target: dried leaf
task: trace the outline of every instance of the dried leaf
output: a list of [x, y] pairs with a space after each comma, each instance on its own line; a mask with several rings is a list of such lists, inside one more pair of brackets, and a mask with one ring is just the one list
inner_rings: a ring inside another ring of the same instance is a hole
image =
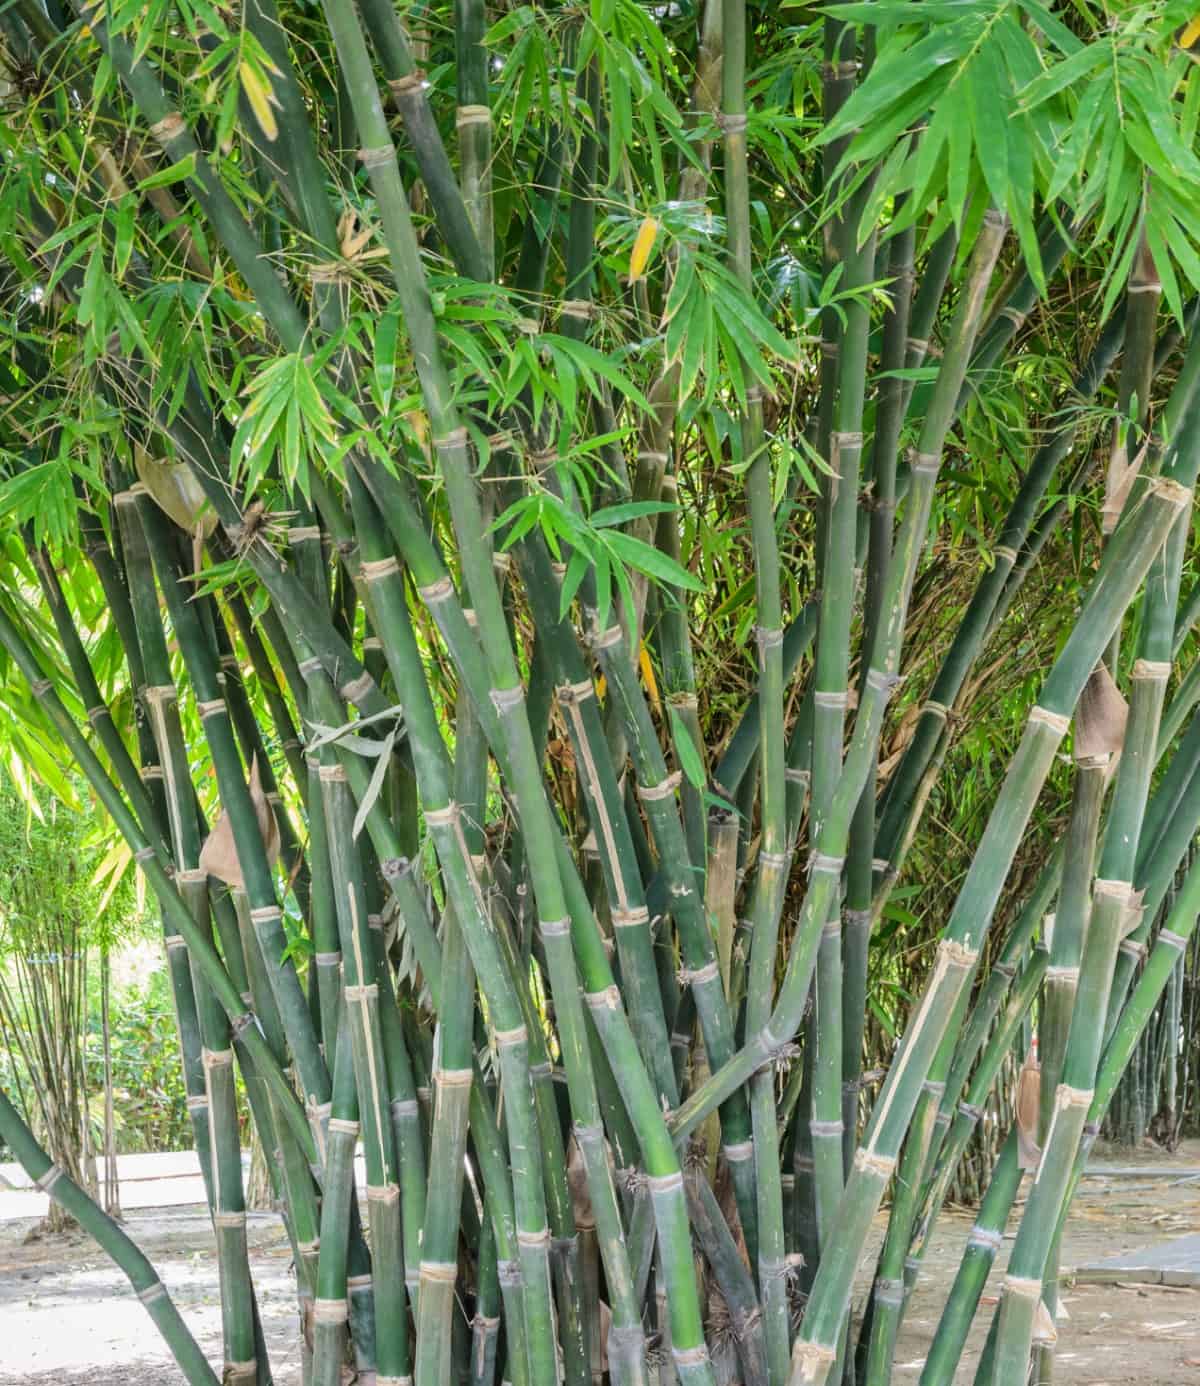
[[134, 449], [135, 466], [139, 479], [155, 503], [183, 530], [207, 538], [216, 526], [216, 517], [202, 489], [187, 465], [155, 458], [140, 447]]
[[1127, 460], [1127, 451], [1124, 441], [1114, 444], [1110, 458], [1106, 482], [1106, 492], [1101, 514], [1102, 532], [1107, 535], [1114, 532], [1147, 453], [1147, 446], [1143, 446], [1131, 461]]
[[1106, 666], [1102, 662], [1096, 666], [1081, 693], [1075, 714], [1074, 743], [1074, 757], [1077, 764], [1107, 765], [1112, 771], [1123, 744], [1128, 713], [1128, 707]]
[[642, 276], [658, 235], [659, 223], [654, 217], [645, 217], [642, 222], [637, 233], [630, 255], [629, 270], [629, 281], [635, 281]]
[[[199, 868], [234, 888], [244, 888], [244, 880], [231, 822], [227, 811], [223, 809], [202, 848], [199, 861]], [[279, 830], [272, 807], [263, 791], [256, 755], [252, 760], [249, 789], [263, 845], [270, 866], [278, 859], [280, 848]]]
[[1014, 1107], [1018, 1136], [1018, 1157], [1021, 1170], [1035, 1169], [1040, 1162], [1041, 1152], [1037, 1139], [1040, 1109], [1041, 1081], [1041, 1072], [1035, 1039], [1028, 1052], [1018, 1078], [1015, 1096]]
[[1039, 1299], [1035, 1313], [1033, 1329], [1033, 1343], [1057, 1343], [1058, 1335], [1057, 1328], [1044, 1300]]
[[1143, 902], [1145, 889], [1137, 891], [1131, 891], [1123, 908], [1119, 936], [1122, 941], [1135, 931], [1142, 921], [1144, 911]]

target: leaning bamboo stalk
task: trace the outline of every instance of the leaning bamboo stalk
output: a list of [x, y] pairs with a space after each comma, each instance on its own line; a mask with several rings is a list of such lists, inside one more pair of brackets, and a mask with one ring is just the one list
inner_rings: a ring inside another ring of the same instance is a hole
[[792, 1362], [792, 1384], [825, 1382], [830, 1371], [859, 1253], [895, 1163], [899, 1146], [940, 1038], [940, 1033], [974, 967], [983, 931], [989, 924], [1021, 834], [1067, 726], [1069, 715], [1085, 682], [1190, 492], [1171, 478], [1152, 483], [1137, 511], [1120, 527], [1091, 586], [1079, 620], [1045, 682], [943, 936], [933, 974], [906, 1036], [905, 1044], [879, 1096], [870, 1128], [858, 1155], [839, 1212], [839, 1256], [819, 1270]]
[[48, 1158], [5, 1094], [0, 1091], [0, 1133], [34, 1183], [64, 1208], [121, 1268], [156, 1325], [172, 1355], [190, 1386], [217, 1386], [217, 1378], [152, 1265], [123, 1230]]
[[1005, 1141], [946, 1302], [920, 1378], [920, 1386], [948, 1386], [954, 1378], [972, 1321], [997, 1252], [1002, 1244], [1005, 1224], [1023, 1176], [1017, 1154], [1017, 1132], [1014, 1124]]

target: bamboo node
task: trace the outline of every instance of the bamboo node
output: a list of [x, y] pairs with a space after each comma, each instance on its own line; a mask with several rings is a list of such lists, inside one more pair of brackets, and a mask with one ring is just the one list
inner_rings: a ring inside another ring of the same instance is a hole
[[722, 1144], [722, 1152], [727, 1162], [732, 1163], [739, 1163], [752, 1158], [754, 1151], [753, 1140], [748, 1140], [731, 1144]]
[[368, 582], [380, 580], [398, 574], [400, 570], [399, 562], [393, 554], [385, 558], [377, 560], [365, 560], [361, 562], [360, 569], [363, 579]]
[[815, 706], [835, 711], [843, 711], [847, 708], [849, 700], [848, 692], [844, 691], [814, 692], [813, 699]]
[[910, 454], [910, 467], [913, 472], [922, 475], [935, 475], [941, 466], [941, 453], [924, 453], [913, 450]]
[[370, 1289], [373, 1284], [373, 1276], [368, 1273], [347, 1277], [347, 1287], [352, 1291], [358, 1291]]
[[246, 1227], [246, 1215], [245, 1210], [233, 1211], [214, 1212], [213, 1217], [214, 1225], [219, 1228], [223, 1227], [233, 1229], [240, 1229]]
[[455, 590], [452, 580], [448, 575], [444, 575], [433, 583], [418, 587], [418, 592], [424, 602], [428, 605], [433, 605], [449, 599]]
[[385, 879], [391, 882], [398, 881], [411, 871], [412, 865], [410, 859], [404, 857], [388, 858], [381, 863], [381, 871]]
[[1131, 957], [1136, 963], [1144, 959], [1147, 953], [1146, 945], [1132, 938], [1128, 938], [1119, 945], [1119, 952]]
[[370, 674], [364, 670], [360, 675], [341, 686], [339, 690], [340, 695], [348, 701], [354, 703], [358, 703], [368, 695], [374, 687], [374, 682]]
[[199, 1112], [208, 1108], [208, 1101], [206, 1096], [202, 1095], [194, 1095], [186, 1098], [186, 1106], [189, 1113]]
[[342, 960], [342, 954], [340, 950], [329, 952], [319, 952], [315, 954], [315, 961], [319, 967], [340, 967]]
[[197, 702], [197, 713], [202, 721], [212, 716], [226, 712], [226, 705], [223, 697], [216, 699]]
[[365, 653], [369, 651], [382, 651], [383, 647], [383, 640], [378, 636], [367, 636], [362, 643], [362, 648]]
[[460, 807], [456, 801], [451, 799], [448, 804], [439, 809], [425, 809], [425, 818], [428, 825], [432, 827], [438, 827], [453, 826], [458, 820], [460, 812]]
[[596, 315], [596, 309], [590, 301], [581, 299], [563, 300], [560, 310], [562, 315], [586, 321]]
[[525, 1043], [528, 1037], [526, 1028], [523, 1024], [511, 1029], [494, 1031], [497, 1046], [501, 1048], [519, 1045]]
[[413, 1386], [413, 1377], [410, 1375], [398, 1376], [390, 1376], [378, 1375], [375, 1380], [375, 1386]]
[[420, 1112], [420, 1104], [416, 1098], [409, 1099], [396, 1099], [389, 1105], [393, 1116], [409, 1118], [418, 1116]]
[[948, 967], [964, 969], [973, 966], [978, 957], [978, 950], [972, 950], [963, 943], [950, 939], [944, 939], [938, 946], [939, 960], [944, 960]]
[[981, 1119], [983, 1112], [983, 1107], [963, 1101], [959, 1101], [957, 1108], [957, 1112], [973, 1122], [977, 1122]]
[[312, 1314], [314, 1322], [332, 1324], [338, 1324], [346, 1322], [348, 1318], [348, 1305], [346, 1299], [327, 1299], [315, 1298], [312, 1303]]
[[234, 1055], [232, 1048], [216, 1051], [206, 1048], [202, 1048], [201, 1055], [203, 1067], [207, 1070], [233, 1065]]
[[775, 871], [785, 870], [788, 866], [790, 861], [790, 853], [775, 853], [760, 851], [757, 859], [760, 867]]
[[146, 685], [141, 690], [141, 696], [144, 701], [150, 704], [162, 704], [177, 701], [178, 694], [174, 684], [166, 684], [162, 685]]
[[785, 782], [790, 783], [803, 785], [807, 787], [810, 780], [810, 772], [806, 770], [790, 767], [785, 768]]
[[90, 724], [94, 727], [102, 717], [109, 715], [109, 708], [103, 703], [86, 710], [86, 717]]
[[669, 798], [681, 784], [681, 772], [677, 771], [669, 775], [662, 781], [654, 785], [637, 785], [638, 797], [645, 802], [651, 802], [663, 800]]
[[468, 432], [464, 425], [452, 430], [442, 437], [433, 439], [435, 447], [438, 451], [466, 446], [468, 441]]
[[302, 675], [306, 677], [319, 671], [322, 667], [322, 662], [320, 658], [316, 656], [310, 656], [299, 663], [298, 668]]
[[840, 1137], [844, 1129], [844, 1124], [840, 1118], [833, 1120], [819, 1120], [810, 1121], [810, 1132], [816, 1136], [829, 1137]]
[[1094, 1096], [1094, 1091], [1075, 1088], [1061, 1083], [1056, 1091], [1054, 1106], [1056, 1111], [1074, 1108], [1089, 1108]]
[[592, 644], [594, 650], [599, 651], [606, 650], [620, 644], [623, 639], [623, 633], [619, 625], [614, 625], [592, 637]]
[[140, 772], [140, 777], [143, 781], [158, 780], [164, 780], [164, 773], [161, 765], [146, 765]]
[[138, 1291], [137, 1297], [144, 1305], [148, 1305], [163, 1297], [167, 1294], [165, 1285], [159, 1280], [155, 1280], [152, 1284]]
[[1018, 557], [1017, 550], [1013, 547], [1002, 545], [998, 545], [993, 548], [993, 553], [995, 557], [1003, 559], [1011, 565], [1015, 563]]
[[1173, 931], [1164, 928], [1159, 931], [1158, 941], [1178, 951], [1182, 951], [1186, 947], [1188, 942], [1187, 938]]
[[594, 1010], [619, 1010], [621, 1005], [621, 995], [618, 987], [614, 984], [599, 991], [593, 992], [585, 992], [585, 999], [589, 1007]]
[[932, 716], [944, 723], [948, 720], [949, 714], [949, 710], [946, 705], [938, 701], [932, 699], [928, 699], [923, 706], [922, 712]]
[[841, 922], [839, 917], [836, 916], [827, 920], [822, 927], [821, 939], [831, 939], [840, 938], [841, 934]]
[[1013, 324], [1014, 328], [1020, 328], [1026, 319], [1027, 314], [1020, 310], [1007, 305], [999, 310], [998, 316], [1003, 317]]
[[708, 1347], [703, 1343], [695, 1347], [684, 1349], [672, 1347], [672, 1357], [677, 1367], [685, 1368], [705, 1365], [709, 1360]]
[[456, 1281], [458, 1269], [456, 1262], [446, 1262], [421, 1260], [419, 1267], [420, 1280], [452, 1284]]
[[616, 928], [639, 927], [649, 923], [649, 910], [644, 906], [639, 906], [628, 910], [612, 910], [610, 916], [612, 924]]
[[671, 1195], [683, 1189], [684, 1180], [682, 1171], [678, 1169], [663, 1175], [652, 1175], [648, 1173], [645, 1176], [645, 1185], [653, 1197]]
[[450, 1088], [469, 1087], [473, 1080], [473, 1070], [469, 1068], [465, 1069], [453, 1069], [435, 1068], [432, 1075], [437, 1086]]
[[889, 1179], [894, 1170], [896, 1163], [895, 1157], [883, 1155], [861, 1146], [855, 1154], [853, 1164], [855, 1170], [878, 1176], [884, 1179]]
[[903, 1299], [903, 1280], [894, 1279], [876, 1278], [873, 1288], [875, 1301], [890, 1306], [899, 1306]]
[[1162, 498], [1175, 508], [1180, 509], [1191, 502], [1193, 494], [1191, 490], [1172, 478], [1159, 477], [1152, 480], [1147, 488], [1148, 492]]
[[809, 859], [809, 870], [812, 875], [818, 872], [836, 875], [840, 877], [844, 863], [844, 857], [814, 852]]
[[46, 1193], [50, 1193], [64, 1173], [61, 1167], [53, 1162], [45, 1172], [35, 1180], [36, 1185]]
[[524, 697], [522, 686], [518, 685], [512, 688], [504, 689], [493, 688], [489, 692], [490, 699], [497, 712], [502, 715], [520, 706]]
[[164, 117], [150, 126], [150, 133], [158, 145], [165, 146], [185, 132], [187, 127], [183, 118], [178, 112], [170, 112]]
[[252, 923], [267, 923], [282, 918], [282, 909], [277, 905], [273, 904], [254, 908], [250, 910], [249, 917]]
[[1093, 890], [1093, 898], [1103, 896], [1111, 899], [1118, 904], [1122, 905], [1126, 904], [1133, 893], [1131, 882], [1102, 878], [1097, 878], [1094, 883]]
[[756, 640], [761, 658], [770, 650], [781, 648], [783, 643], [783, 632], [781, 628], [768, 628], [757, 625], [755, 629]]
[[793, 1349], [793, 1368], [792, 1379], [801, 1383], [811, 1382], [818, 1383], [824, 1382], [836, 1359], [836, 1349], [819, 1343], [810, 1343], [798, 1340]]
[[872, 909], [845, 909], [844, 918], [847, 925], [852, 926], [860, 926], [870, 923], [872, 916]]
[[133, 856], [135, 861], [140, 864], [144, 864], [155, 858], [156, 853], [154, 847], [149, 844], [134, 853]]
[[720, 113], [717, 117], [717, 122], [726, 135], [737, 135], [745, 132], [748, 125], [748, 116], [744, 113]]
[[569, 916], [557, 920], [545, 921], [539, 921], [539, 926], [543, 937], [568, 937], [571, 929], [571, 922]]
[[321, 540], [321, 532], [319, 526], [315, 525], [297, 526], [288, 528], [286, 536], [289, 544], [294, 545], [305, 542]]
[[394, 1182], [381, 1185], [367, 1185], [367, 1196], [369, 1201], [387, 1204], [397, 1202], [400, 1196], [399, 1184]]
[[560, 702], [569, 705], [581, 702], [595, 695], [595, 686], [589, 678], [573, 684], [567, 684], [559, 686], [556, 691]]
[[548, 1226], [536, 1231], [524, 1231], [518, 1230], [516, 1234], [518, 1245], [522, 1248], [536, 1251], [544, 1248], [548, 1250], [551, 1243], [551, 1235]]
[[1132, 675], [1133, 680], [1165, 681], [1169, 678], [1172, 666], [1169, 662], [1153, 661], [1142, 659], [1138, 659], [1133, 666]]
[[835, 431], [830, 434], [831, 443], [838, 451], [845, 450], [850, 450], [861, 447], [863, 443], [863, 433], [859, 431]]
[[485, 105], [465, 105], [458, 108], [456, 118], [456, 127], [460, 128], [474, 124], [491, 124], [491, 112], [489, 107]]
[[186, 941], [181, 934], [173, 934], [165, 938], [165, 945], [169, 953], [173, 949], [186, 948]]
[[718, 960], [714, 959], [697, 969], [681, 968], [677, 971], [677, 980], [681, 986], [709, 983], [719, 978], [720, 973]]
[[1069, 965], [1047, 967], [1044, 978], [1048, 982], [1077, 984], [1080, 976], [1080, 967]]
[[352, 1002], [368, 1002], [378, 997], [378, 984], [372, 981], [371, 983], [346, 986], [344, 990], [345, 1000]]
[[922, 1084], [922, 1091], [929, 1096], [940, 1099], [944, 1094], [946, 1085], [944, 1081], [940, 1081], [931, 1079], [926, 1079]]
[[548, 1059], [529, 1066], [529, 1073], [531, 1078], [544, 1079], [553, 1079], [554, 1072], [552, 1063]]
[[360, 1123], [355, 1120], [331, 1117], [328, 1123], [328, 1131], [332, 1134], [342, 1134], [356, 1139], [360, 1130]]
[[208, 878], [207, 872], [199, 868], [180, 870], [176, 872], [176, 882], [182, 885], [205, 884]]
[[368, 171], [382, 167], [395, 159], [394, 147], [390, 144], [376, 147], [365, 147], [358, 150], [357, 155], [359, 160]]
[[1044, 1282], [1039, 1277], [1024, 1277], [1008, 1274], [1003, 1278], [1002, 1287], [1004, 1292], [1023, 1298], [1040, 1299]]

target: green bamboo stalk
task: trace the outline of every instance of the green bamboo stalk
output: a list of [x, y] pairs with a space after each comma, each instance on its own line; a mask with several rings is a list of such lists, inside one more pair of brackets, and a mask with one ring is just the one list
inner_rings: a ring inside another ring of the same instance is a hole
[[[473, 1055], [474, 977], [461, 926], [450, 907], [442, 919], [442, 991], [435, 1042], [435, 1103], [424, 1226], [422, 1230], [415, 1369], [418, 1386], [441, 1386], [449, 1380], [451, 1319], [454, 1307], [460, 1210], [462, 1199]], [[455, 797], [464, 810], [466, 843], [481, 870], [482, 828], [486, 807], [486, 746], [465, 694], [459, 693], [456, 730]]]
[[792, 1360], [792, 1386], [825, 1382], [832, 1367], [858, 1255], [894, 1165], [901, 1140], [948, 1018], [975, 965], [980, 939], [990, 919], [1020, 837], [1082, 686], [1190, 492], [1169, 477], [1149, 485], [1143, 505], [1118, 530], [1090, 589], [1079, 620], [1045, 682], [943, 936], [930, 981], [881, 1094], [838, 1212], [839, 1255], [819, 1270]]
[[990, 1270], [1003, 1239], [1005, 1223], [1021, 1182], [1022, 1172], [1017, 1155], [1017, 1137], [1015, 1125], [1006, 1139], [947, 1299], [920, 1378], [920, 1386], [948, 1386], [953, 1379]]
[[313, 1307], [313, 1386], [337, 1386], [341, 1379], [350, 1313], [348, 1300], [347, 1271], [351, 1208], [354, 1192], [354, 1155], [360, 1129], [359, 1109], [351, 1042], [348, 1031], [349, 1009], [347, 1005], [335, 1022], [341, 1024], [343, 1042], [335, 1047], [332, 1105], [325, 1138], [325, 1162], [316, 1291]]
[[217, 1386], [217, 1378], [150, 1262], [113, 1219], [109, 1218], [42, 1150], [5, 1093], [0, 1092], [0, 1134], [36, 1185], [62, 1206], [121, 1268], [156, 1325], [174, 1359], [190, 1386]]
[[222, 805], [229, 816], [253, 923], [307, 1103], [320, 1108], [330, 1100], [330, 1075], [320, 1052], [317, 1034], [294, 965], [288, 955], [272, 867], [264, 850], [255, 807], [244, 777], [228, 706], [219, 681], [215, 649], [207, 641], [196, 606], [183, 590], [165, 521], [142, 488], [135, 486], [131, 491], [196, 697], [198, 713], [212, 754]]
[[[894, 880], [898, 873], [897, 850], [916, 817], [918, 789], [940, 744], [946, 740], [946, 714], [954, 706], [970, 668], [981, 649], [985, 632], [991, 629], [995, 610], [1033, 525], [1040, 504], [1059, 464], [1069, 453], [1078, 430], [1074, 415], [1062, 424], [1036, 454], [1008, 513], [993, 553], [993, 565], [982, 577], [937, 675], [904, 756], [889, 782], [878, 831], [878, 855], [889, 862], [887, 877]], [[1124, 331], [1124, 316], [1116, 314], [1106, 326], [1088, 360], [1073, 382], [1072, 394], [1086, 400], [1098, 390], [1120, 348]]]

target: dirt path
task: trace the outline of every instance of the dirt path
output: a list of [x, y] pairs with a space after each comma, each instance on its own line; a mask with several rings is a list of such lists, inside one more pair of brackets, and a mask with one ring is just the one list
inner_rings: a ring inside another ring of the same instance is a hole
[[[126, 1282], [90, 1240], [79, 1236], [27, 1240], [35, 1219], [0, 1220], [0, 1386], [178, 1386], [181, 1378]], [[1063, 1292], [1069, 1318], [1060, 1325], [1056, 1386], [1165, 1386], [1179, 1382], [1200, 1384], [1200, 1290], [1148, 1286], [1074, 1284]], [[1200, 1168], [1200, 1142], [1191, 1142], [1170, 1160], [1152, 1153], [1114, 1156], [1114, 1164], [1156, 1166], [1156, 1178], [1086, 1179], [1073, 1211], [1063, 1258], [1065, 1268], [1077, 1266], [1200, 1229], [1200, 1180], [1180, 1184], [1179, 1171]], [[221, 1359], [220, 1322], [215, 1254], [209, 1223], [199, 1207], [130, 1212], [126, 1228], [154, 1263], [186, 1319], [214, 1364]], [[248, 1232], [259, 1301], [277, 1386], [298, 1386], [297, 1325], [289, 1248], [277, 1217], [251, 1214]], [[895, 1383], [916, 1382], [972, 1221], [970, 1212], [950, 1211], [941, 1222], [901, 1333], [896, 1360]], [[970, 1384], [1010, 1242], [1005, 1242], [957, 1380]]]

